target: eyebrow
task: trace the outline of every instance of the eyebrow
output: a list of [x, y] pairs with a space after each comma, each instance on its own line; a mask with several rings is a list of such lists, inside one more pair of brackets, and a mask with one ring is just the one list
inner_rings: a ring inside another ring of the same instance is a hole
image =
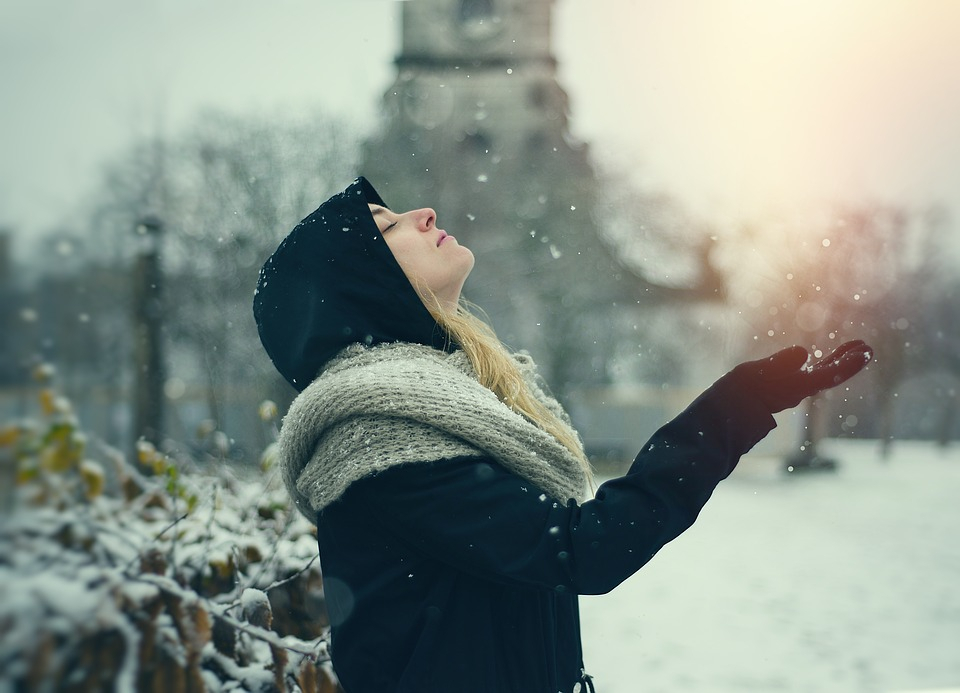
[[375, 217], [378, 215], [382, 214], [387, 211], [385, 207], [378, 206], [375, 205], [371, 210], [371, 214]]

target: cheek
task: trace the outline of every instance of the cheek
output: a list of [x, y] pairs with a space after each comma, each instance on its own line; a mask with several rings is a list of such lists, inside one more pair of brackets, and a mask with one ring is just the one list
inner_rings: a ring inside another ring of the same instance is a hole
[[399, 239], [387, 237], [387, 245], [396, 260], [403, 266], [409, 261], [410, 255], [410, 250], [407, 244], [403, 242], [403, 239]]
[[398, 239], [387, 244], [406, 276], [412, 281], [416, 277], [421, 276], [423, 272], [422, 261], [422, 255], [417, 250], [415, 244], [404, 242], [404, 239]]

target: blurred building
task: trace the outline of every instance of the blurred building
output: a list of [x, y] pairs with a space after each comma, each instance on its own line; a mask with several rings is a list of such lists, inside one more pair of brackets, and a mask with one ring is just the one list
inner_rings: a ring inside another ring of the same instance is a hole
[[609, 277], [614, 267], [595, 242], [595, 177], [584, 145], [569, 137], [567, 97], [556, 78], [556, 63], [550, 43], [551, 0], [508, 2], [496, 0], [420, 0], [401, 4], [401, 44], [395, 81], [384, 94], [381, 128], [366, 143], [362, 170], [389, 203], [400, 210], [429, 205], [438, 211], [438, 224], [475, 252], [478, 262], [466, 289], [467, 296], [487, 310], [504, 341], [533, 350], [552, 375], [564, 382], [601, 379], [602, 355], [577, 343], [570, 319], [583, 312], [585, 297], [574, 290], [575, 279], [593, 281], [598, 273]]

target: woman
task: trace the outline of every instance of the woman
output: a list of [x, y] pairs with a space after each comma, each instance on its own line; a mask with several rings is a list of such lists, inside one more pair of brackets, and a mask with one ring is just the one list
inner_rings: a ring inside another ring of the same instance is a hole
[[263, 345], [279, 371], [300, 392], [283, 421], [279, 448], [284, 480], [299, 510], [316, 523], [332, 637], [333, 665], [346, 691], [553, 693], [593, 688], [582, 662], [577, 595], [606, 593], [640, 568], [664, 545], [690, 526], [718, 483], [730, 473], [740, 457], [776, 425], [771, 415], [854, 375], [871, 359], [868, 346], [850, 341], [812, 368], [804, 368], [808, 353], [796, 346], [763, 360], [742, 364], [718, 381], [650, 439], [625, 475], [602, 484], [591, 501], [584, 499], [591, 472], [579, 439], [560, 405], [537, 385], [534, 363], [525, 355], [510, 355], [483, 323], [460, 307], [460, 291], [473, 265], [473, 254], [438, 227], [433, 209], [393, 212], [362, 177], [300, 222], [263, 267], [253, 307]]

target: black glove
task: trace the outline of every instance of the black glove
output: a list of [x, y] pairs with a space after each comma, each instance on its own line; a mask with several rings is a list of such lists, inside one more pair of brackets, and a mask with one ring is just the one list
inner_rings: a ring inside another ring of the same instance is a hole
[[784, 349], [767, 358], [740, 364], [729, 374], [746, 389], [759, 398], [772, 414], [795, 406], [809, 396], [842, 383], [857, 373], [872, 360], [872, 347], [859, 340], [854, 340], [843, 344], [828, 356], [809, 367], [805, 367], [809, 354], [803, 347], [795, 346]]

